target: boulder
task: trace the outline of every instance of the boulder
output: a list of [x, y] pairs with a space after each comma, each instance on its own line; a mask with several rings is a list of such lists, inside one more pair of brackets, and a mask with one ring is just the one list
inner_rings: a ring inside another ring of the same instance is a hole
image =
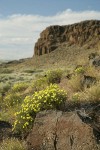
[[100, 67], [100, 55], [99, 54], [95, 52], [96, 53], [91, 53], [88, 58], [89, 58], [89, 60], [92, 65], [96, 67]]
[[[98, 133], [94, 134], [93, 127], [88, 123], [83, 121], [82, 118], [85, 115], [81, 114], [81, 118], [78, 113], [74, 111], [75, 112], [67, 112], [48, 110], [50, 111], [44, 111], [37, 114], [32, 131], [30, 133], [27, 138], [27, 146], [28, 150], [99, 150], [100, 146], [98, 142], [99, 141], [100, 139], [97, 141], [96, 135], [97, 137], [97, 134], [100, 138], [100, 134], [97, 130], [96, 132]], [[88, 120], [88, 117], [87, 118]]]

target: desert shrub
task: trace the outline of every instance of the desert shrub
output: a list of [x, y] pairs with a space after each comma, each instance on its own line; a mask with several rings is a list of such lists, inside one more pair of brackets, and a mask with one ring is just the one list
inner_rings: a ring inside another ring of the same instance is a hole
[[95, 102], [99, 101], [98, 102], [100, 101], [100, 83], [98, 83], [93, 85], [89, 88], [86, 88], [81, 97], [82, 98], [86, 101]]
[[4, 93], [8, 92], [11, 87], [11, 84], [9, 83], [2, 83], [4, 84], [0, 84], [0, 93], [2, 94], [6, 94]]
[[80, 74], [84, 73], [85, 71], [83, 67], [79, 67], [75, 69], [75, 73]]
[[15, 119], [15, 112], [20, 110], [21, 106], [19, 105], [17, 105], [13, 107], [4, 108], [4, 106], [2, 107], [2, 111], [0, 111], [0, 116], [1, 120], [6, 121], [12, 124], [14, 123]]
[[17, 82], [19, 83], [15, 83], [12, 88], [12, 91], [15, 92], [21, 92], [25, 90], [25, 88], [26, 90], [29, 85], [28, 83], [22, 82]]
[[35, 70], [30, 70], [32, 69], [28, 70], [24, 70], [25, 73], [35, 73]]
[[22, 100], [23, 97], [20, 93], [16, 92], [17, 93], [10, 92], [8, 93], [7, 94], [4, 99], [4, 103], [6, 107], [11, 107], [16, 105], [20, 105], [18, 104], [21, 103], [23, 99]]
[[78, 93], [73, 93], [72, 97], [72, 101], [75, 103], [80, 101], [80, 94]]
[[78, 92], [83, 90], [82, 77], [79, 73], [78, 75], [71, 76], [73, 77], [69, 80], [69, 84], [73, 92]]
[[0, 150], [26, 150], [26, 148], [25, 143], [22, 142], [17, 139], [11, 138], [12, 139], [7, 139], [3, 140], [3, 141], [0, 145]]
[[13, 70], [7, 69], [2, 69], [0, 72], [4, 74], [9, 74], [13, 72]]
[[[100, 77], [99, 75], [98, 69], [95, 68], [94, 66], [87, 66], [85, 70], [86, 70], [86, 74], [93, 77], [95, 77], [100, 79], [99, 77]], [[99, 77], [98, 76], [99, 76]]]
[[44, 77], [42, 77], [38, 79], [33, 81], [31, 85], [34, 91], [38, 91], [46, 88], [48, 84], [47, 81], [48, 80]]
[[28, 69], [30, 70], [24, 70], [25, 73], [34, 73], [43, 72], [43, 70], [39, 70], [33, 69], [35, 70]]
[[47, 80], [49, 84], [53, 83], [51, 84], [56, 83], [60, 83], [61, 78], [63, 73], [62, 70], [51, 70], [53, 71], [48, 71], [47, 74]]
[[59, 106], [65, 102], [67, 95], [63, 90], [59, 89], [60, 88], [56, 85], [52, 85], [52, 84], [49, 86], [44, 90], [38, 91], [40, 92], [36, 92], [31, 96], [32, 97], [28, 96], [25, 98], [20, 111], [16, 113], [16, 120], [14, 124], [13, 130], [18, 132], [22, 132], [27, 129], [27, 130], [31, 128], [35, 117], [36, 113], [42, 110], [48, 109], [52, 109], [59, 108]]

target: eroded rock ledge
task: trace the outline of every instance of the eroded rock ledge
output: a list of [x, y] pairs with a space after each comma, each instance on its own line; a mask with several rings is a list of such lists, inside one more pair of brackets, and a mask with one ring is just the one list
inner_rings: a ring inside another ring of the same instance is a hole
[[34, 51], [34, 55], [41, 55], [49, 53], [59, 47], [59, 45], [60, 45], [64, 43], [69, 43], [70, 45], [75, 44], [82, 46], [88, 43], [88, 48], [99, 47], [100, 49], [100, 21], [95, 20], [92, 20], [88, 21], [84, 21], [79, 23], [71, 24], [73, 25], [59, 26], [57, 25], [48, 27], [40, 34], [40, 38], [38, 40], [35, 45]]

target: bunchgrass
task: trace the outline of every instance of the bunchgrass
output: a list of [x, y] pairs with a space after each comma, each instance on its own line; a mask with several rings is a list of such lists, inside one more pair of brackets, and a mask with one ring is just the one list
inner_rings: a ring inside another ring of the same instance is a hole
[[26, 147], [24, 142], [17, 140], [19, 139], [12, 138], [10, 139], [6, 139], [2, 141], [4, 142], [0, 143], [0, 150], [26, 150]]

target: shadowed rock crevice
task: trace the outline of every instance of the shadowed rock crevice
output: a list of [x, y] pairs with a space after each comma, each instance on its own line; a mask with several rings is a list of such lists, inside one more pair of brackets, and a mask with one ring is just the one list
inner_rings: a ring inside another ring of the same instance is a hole
[[54, 143], [54, 149], [57, 150], [57, 134], [55, 134]]
[[12, 136], [12, 126], [9, 122], [0, 120], [0, 141], [1, 141], [6, 138], [8, 138]]
[[71, 147], [72, 147], [74, 143], [74, 139], [73, 135], [71, 136], [70, 137], [70, 141]]
[[59, 117], [59, 115], [58, 114], [60, 113], [56, 114], [57, 115], [57, 119], [56, 123], [55, 128], [54, 141], [54, 150], [57, 150], [57, 146], [58, 138], [57, 132], [58, 128], [59, 120], [62, 115], [62, 112]]
[[5, 121], [0, 121], [0, 129], [5, 128], [12, 128], [12, 126], [9, 122]]

